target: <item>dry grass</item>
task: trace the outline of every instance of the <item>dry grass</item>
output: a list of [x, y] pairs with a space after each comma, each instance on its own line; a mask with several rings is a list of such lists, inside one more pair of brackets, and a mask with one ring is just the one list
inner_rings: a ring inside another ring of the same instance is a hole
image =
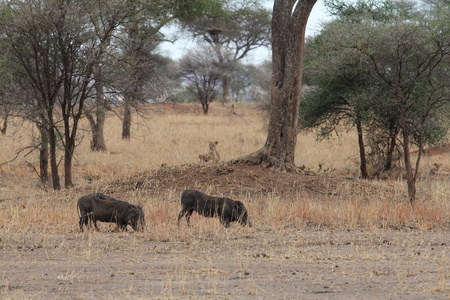
[[[121, 141], [121, 124], [117, 118], [109, 116], [105, 129], [108, 153], [92, 153], [89, 149], [88, 123], [84, 124], [74, 162], [74, 188], [44, 192], [29, 164], [37, 165], [37, 153], [20, 152], [17, 159], [0, 166], [0, 297], [9, 299], [57, 297], [95, 298], [97, 288], [109, 290], [101, 298], [215, 298], [256, 297], [295, 298], [303, 283], [309, 291], [304, 298], [315, 298], [332, 290], [335, 297], [400, 298], [408, 294], [414, 298], [441, 298], [449, 295], [449, 268], [448, 247], [450, 220], [449, 176], [450, 160], [448, 153], [424, 157], [418, 189], [419, 200], [413, 208], [407, 204], [405, 182], [394, 178], [383, 181], [362, 181], [358, 179], [357, 150], [356, 136], [351, 132], [335, 139], [317, 142], [314, 133], [300, 133], [296, 156], [296, 165], [303, 165], [311, 173], [302, 177], [312, 181], [284, 193], [275, 187], [271, 192], [256, 191], [248, 186], [258, 181], [253, 178], [232, 192], [226, 193], [226, 185], [219, 191], [216, 184], [202, 185], [204, 192], [240, 198], [249, 210], [253, 228], [234, 226], [227, 230], [216, 220], [192, 216], [190, 229], [184, 224], [177, 228], [176, 219], [179, 208], [180, 187], [174, 185], [180, 178], [166, 178], [174, 187], [163, 186], [159, 189], [134, 190], [117, 187], [116, 182], [155, 170], [164, 165], [199, 164], [198, 154], [207, 153], [209, 141], [218, 141], [218, 151], [224, 161], [255, 151], [265, 143], [267, 115], [254, 107], [242, 104], [237, 105], [238, 116], [231, 114], [229, 108], [214, 104], [209, 116], [202, 115], [198, 106], [182, 112], [176, 111], [154, 112], [151, 119], [133, 129], [133, 138], [129, 141]], [[100, 224], [101, 232], [79, 233], [75, 199], [93, 191], [117, 194], [120, 199], [143, 204], [147, 225], [144, 233], [116, 233], [112, 224]], [[17, 150], [33, 144], [32, 128], [11, 128], [6, 136], [0, 136], [0, 164], [13, 159]], [[27, 269], [52, 274], [50, 285], [43, 293], [25, 281], [15, 282], [22, 276], [37, 284], [47, 279], [46, 275], [29, 275]], [[443, 164], [439, 174], [430, 174], [435, 162]], [[360, 281], [368, 282], [379, 289], [380, 294], [368, 294], [372, 288]], [[304, 188], [314, 182], [315, 190]], [[23, 270], [17, 274], [7, 268]], [[88, 178], [94, 178], [94, 184], [88, 184]], [[112, 265], [109, 261], [120, 264], [121, 268]], [[424, 281], [418, 287], [415, 279]], [[263, 172], [257, 176], [270, 176]]]
[[[38, 158], [36, 152], [22, 151], [17, 159], [1, 166], [0, 199], [4, 199], [0, 218], [4, 223], [2, 227], [24, 228], [28, 226], [35, 228], [39, 223], [53, 229], [55, 224], [65, 224], [73, 230], [73, 224], [76, 218], [73, 214], [74, 203], [80, 190], [106, 191], [110, 182], [122, 178], [126, 178], [164, 165], [199, 164], [198, 154], [207, 152], [209, 141], [219, 141], [218, 150], [224, 161], [255, 151], [264, 143], [266, 112], [242, 105], [238, 106], [239, 115], [230, 114], [228, 108], [215, 104], [208, 116], [201, 115], [199, 106], [196, 112], [177, 112], [153, 113], [152, 118], [134, 128], [134, 137], [129, 142], [120, 139], [121, 125], [117, 118], [111, 117], [107, 120], [105, 136], [109, 153], [92, 153], [89, 149], [89, 136], [86, 123], [80, 134], [80, 144], [77, 149], [74, 162], [74, 182], [78, 189], [46, 193], [39, 185], [37, 176], [29, 165], [36, 165]], [[442, 164], [441, 171], [447, 174], [450, 167], [449, 153], [425, 157], [422, 164], [422, 177], [418, 184], [420, 201], [412, 208], [403, 200], [405, 193], [405, 183], [401, 180], [374, 181], [352, 190], [350, 181], [340, 183], [341, 196], [310, 195], [299, 189], [296, 194], [281, 197], [276, 193], [262, 194], [249, 193], [241, 196], [253, 213], [254, 222], [270, 226], [294, 223], [298, 226], [314, 224], [336, 227], [419, 227], [423, 229], [448, 227], [450, 218], [449, 183], [447, 175], [433, 176], [428, 173], [436, 161]], [[323, 177], [323, 189], [329, 190], [327, 176], [334, 176], [340, 180], [345, 176], [358, 176], [356, 138], [350, 133], [328, 141], [318, 142], [312, 132], [300, 134], [296, 155], [297, 165], [305, 165], [307, 170], [327, 175]], [[152, 200], [137, 194], [130, 197], [130, 202], [142, 202], [153, 209], [147, 215], [157, 214], [162, 220], [155, 220], [159, 224], [173, 217], [173, 207], [179, 196], [177, 189], [168, 189], [160, 192], [152, 191]], [[11, 160], [17, 150], [31, 145], [34, 140], [31, 126], [10, 129], [8, 135], [2, 136], [0, 162]], [[87, 185], [88, 178], [94, 178], [96, 185]], [[214, 193], [214, 186], [203, 190], [208, 193]], [[42, 220], [42, 209], [49, 217]], [[169, 198], [171, 202], [161, 201]], [[172, 228], [168, 228], [168, 236]]]

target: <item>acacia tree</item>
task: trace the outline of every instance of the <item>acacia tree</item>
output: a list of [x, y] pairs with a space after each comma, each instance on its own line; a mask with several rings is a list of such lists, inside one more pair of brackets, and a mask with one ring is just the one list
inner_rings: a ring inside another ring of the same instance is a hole
[[[35, 105], [34, 116], [39, 118], [42, 125], [42, 129], [47, 131], [50, 144], [50, 163], [52, 171], [52, 181], [54, 189], [59, 189], [60, 185], [56, 154], [56, 144], [57, 138], [55, 130], [54, 110], [57, 100], [57, 96], [62, 85], [62, 80], [56, 70], [57, 59], [53, 55], [57, 52], [52, 50], [55, 43], [50, 33], [51, 24], [48, 20], [49, 15], [44, 13], [45, 9], [45, 5], [38, 5], [31, 3], [28, 5], [20, 1], [15, 2], [10, 2], [8, 6], [2, 6], [3, 16], [1, 23], [2, 28], [5, 33], [6, 40], [9, 44], [8, 50], [9, 54], [10, 66], [16, 69], [20, 76], [30, 80], [23, 80], [23, 82], [30, 84], [35, 92], [31, 95], [36, 96], [31, 101], [36, 101]], [[43, 72], [44, 68], [48, 72]]]
[[[104, 51], [106, 55], [102, 58], [102, 62], [97, 66], [95, 74], [95, 83], [96, 97], [90, 106], [93, 110], [85, 110], [91, 125], [93, 136], [91, 150], [106, 151], [106, 146], [103, 136], [103, 130], [106, 114], [112, 104], [116, 104], [119, 97], [121, 101], [120, 112], [122, 119], [122, 139], [130, 139], [131, 135], [132, 112], [135, 111], [145, 116], [145, 106], [140, 105], [145, 103], [150, 99], [159, 99], [166, 93], [164, 78], [160, 69], [158, 56], [153, 53], [157, 46], [164, 38], [160, 29], [176, 20], [188, 22], [222, 6], [219, 0], [154, 0], [150, 1], [134, 0], [132, 2], [134, 8], [133, 13], [128, 16], [118, 31], [105, 47], [109, 50]], [[103, 22], [98, 22], [99, 26]]]
[[[124, 82], [134, 90], [136, 82], [129, 83], [129, 78], [134, 78], [136, 67], [133, 60], [137, 53], [128, 54], [128, 49], [120, 49], [122, 44], [129, 44], [133, 45], [137, 43], [137, 37], [132, 34], [127, 36], [131, 28], [133, 33], [137, 31], [134, 28], [141, 25], [135, 20], [142, 14], [143, 9], [141, 1], [132, 1], [132, 13], [129, 13], [121, 24], [120, 31], [117, 27], [108, 34], [108, 38], [102, 41], [101, 50], [103, 54], [98, 63], [94, 68], [94, 94], [86, 106], [84, 112], [90, 124], [92, 133], [91, 150], [106, 152], [107, 148], [104, 136], [104, 125], [106, 120], [106, 116], [118, 94], [122, 94], [124, 99], [125, 111], [123, 118], [124, 124], [128, 124], [127, 120], [131, 120], [129, 114], [129, 93], [125, 92], [116, 82]], [[100, 14], [94, 10], [93, 12], [88, 12], [92, 17], [95, 32], [99, 33], [99, 37], [103, 36], [110, 28], [104, 25], [118, 12], [113, 10], [99, 10]], [[119, 81], [111, 78], [120, 71]], [[145, 21], [140, 19], [141, 24]]]
[[[72, 160], [76, 144], [76, 138], [78, 123], [83, 114], [84, 103], [90, 96], [92, 87], [91, 83], [94, 79], [94, 87], [97, 93], [97, 100], [100, 98], [98, 85], [102, 83], [98, 68], [101, 64], [112, 34], [126, 20], [128, 16], [134, 13], [134, 6], [120, 1], [113, 1], [93, 3], [90, 0], [81, 5], [74, 3], [69, 3], [66, 9], [72, 11], [72, 5], [77, 5], [80, 10], [78, 14], [73, 15], [71, 20], [74, 30], [78, 30], [80, 25], [84, 27], [88, 25], [88, 32], [84, 32], [84, 35], [80, 36], [78, 32], [71, 32], [67, 35], [67, 39], [59, 39], [59, 46], [63, 54], [62, 59], [65, 73], [63, 91], [63, 95], [60, 101], [64, 125], [64, 137], [63, 141], [65, 153], [64, 158], [65, 180], [65, 186], [72, 186]], [[66, 45], [71, 43], [71, 39], [79, 40], [79, 43], [65, 49]], [[85, 17], [87, 22], [77, 22], [78, 15]], [[90, 59], [84, 60], [87, 55]]]
[[99, 151], [106, 152], [107, 150], [104, 134], [104, 126], [107, 112], [111, 102], [105, 94], [106, 76], [106, 70], [115, 60], [112, 55], [113, 49], [118, 46], [112, 44], [117, 33], [119, 26], [126, 28], [132, 18], [139, 13], [140, 7], [139, 1], [133, 1], [128, 4], [112, 3], [112, 6], [107, 3], [91, 7], [87, 6], [85, 12], [91, 21], [91, 25], [94, 30], [99, 48], [97, 53], [101, 53], [98, 61], [93, 69], [93, 86], [94, 92], [90, 100], [89, 105], [85, 106], [84, 112], [90, 124], [92, 133], [91, 148], [92, 151]]
[[296, 169], [295, 164], [295, 149], [297, 141], [297, 132], [301, 89], [302, 85], [303, 57], [305, 46], [305, 31], [308, 19], [316, 0], [274, 0], [272, 23], [272, 53], [273, 67], [271, 89], [270, 115], [268, 133], [265, 145], [259, 150], [244, 157], [238, 158], [231, 162], [244, 162], [261, 165], [281, 171]]
[[[38, 170], [34, 167], [32, 163], [26, 163], [36, 171], [43, 186], [46, 187], [49, 177], [49, 154], [48, 131], [47, 124], [45, 121], [45, 113], [39, 106], [28, 78], [22, 76], [19, 72], [14, 72], [17, 68], [22, 69], [16, 60], [11, 57], [9, 50], [9, 44], [8, 37], [4, 36], [0, 40], [2, 57], [0, 61], [0, 115], [3, 120], [3, 127], [0, 123], [0, 133], [6, 134], [10, 118], [17, 125], [21, 124], [23, 120], [28, 120], [36, 125], [39, 133], [37, 138], [33, 137], [33, 141], [30, 146], [17, 150], [16, 155], [23, 151], [39, 151], [39, 166]], [[6, 13], [3, 16], [7, 18], [7, 7], [2, 6], [1, 11]]]
[[[330, 124], [330, 115], [335, 116], [339, 122], [339, 114], [349, 109], [362, 108], [359, 115], [365, 118], [364, 124], [371, 132], [372, 137], [380, 135], [386, 140], [387, 158], [391, 155], [397, 143], [396, 140], [400, 134], [410, 203], [415, 200], [416, 191], [415, 184], [419, 168], [422, 150], [425, 144], [437, 142], [446, 132], [449, 125], [441, 121], [448, 118], [449, 101], [449, 89], [445, 79], [450, 57], [448, 5], [443, 3], [429, 7], [421, 7], [420, 11], [405, 3], [359, 1], [353, 6], [340, 1], [330, 1], [333, 9], [338, 11], [340, 18], [328, 26], [318, 38], [323, 44], [318, 54], [317, 64], [322, 64], [319, 71], [321, 80], [314, 81], [319, 86], [305, 99], [312, 100], [305, 103], [303, 114], [314, 112], [308, 116], [321, 123], [324, 119]], [[414, 168], [409, 149], [414, 143], [420, 149]], [[391, 160], [387, 159], [382, 169], [388, 168]], [[308, 118], [304, 118], [305, 123], [308, 124]], [[378, 146], [372, 143], [372, 148]]]
[[[450, 99], [448, 92], [448, 85], [442, 80], [448, 72], [447, 68], [441, 66], [450, 62], [450, 36], [438, 36], [429, 30], [424, 23], [418, 25], [405, 23], [401, 24], [393, 31], [383, 26], [375, 31], [378, 36], [369, 42], [372, 47], [382, 50], [368, 55], [371, 62], [374, 73], [390, 90], [393, 103], [398, 111], [398, 119], [402, 137], [402, 144], [408, 189], [410, 203], [414, 202], [416, 194], [416, 182], [420, 164], [421, 155], [426, 138], [428, 125], [437, 111]], [[414, 168], [410, 153], [410, 146], [415, 143], [419, 147], [419, 153]], [[386, 42], [391, 39], [391, 44]], [[392, 33], [387, 36], [387, 32]]]
[[[102, 45], [109, 37], [110, 33], [123, 21], [130, 8], [128, 4], [118, 1], [110, 1], [106, 4], [102, 1], [67, 1], [63, 3], [52, 0], [31, 1], [27, 0], [9, 1], [5, 10], [8, 14], [2, 19], [1, 26], [10, 45], [10, 59], [15, 61], [16, 70], [31, 86], [31, 100], [35, 102], [36, 110], [41, 119], [42, 130], [47, 130], [50, 149], [50, 160], [52, 179], [54, 189], [60, 189], [57, 158], [57, 144], [62, 143], [64, 154], [64, 178], [65, 186], [72, 186], [72, 160], [76, 144], [76, 137], [79, 121], [81, 117], [85, 100], [89, 97], [93, 79], [94, 68], [98, 63], [103, 54]], [[100, 35], [95, 31], [90, 18], [86, 11], [94, 11], [98, 8], [111, 9], [117, 12], [102, 25], [109, 27]]]
[[126, 36], [120, 46], [119, 60], [113, 66], [112, 72], [108, 72], [111, 76], [110, 84], [113, 86], [111, 90], [117, 90], [123, 97], [123, 102], [121, 106], [122, 124], [122, 139], [130, 139], [131, 135], [132, 114], [133, 110], [139, 113], [145, 114], [145, 106], [139, 105], [147, 102], [150, 99], [159, 99], [161, 95], [165, 93], [165, 85], [162, 80], [163, 76], [159, 68], [161, 62], [158, 60], [158, 56], [154, 54], [154, 51], [162, 39], [162, 35], [158, 30], [166, 24], [161, 24], [151, 18], [148, 14], [143, 13], [134, 15], [131, 21], [124, 26], [123, 32]]
[[[368, 102], [360, 100], [370, 98], [370, 87], [363, 72], [358, 68], [359, 64], [357, 57], [346, 55], [345, 51], [331, 51], [329, 45], [325, 46], [322, 42], [327, 44], [328, 40], [324, 41], [324, 36], [316, 37], [314, 44], [308, 43], [307, 46], [310, 51], [314, 49], [314, 54], [314, 58], [310, 57], [305, 64], [307, 69], [310, 69], [308, 80], [312, 85], [310, 89], [306, 92], [300, 105], [300, 122], [302, 128], [312, 128], [321, 127], [317, 135], [322, 138], [328, 137], [344, 122], [350, 123], [351, 126], [356, 126], [358, 138], [358, 143], [360, 154], [360, 162], [361, 178], [369, 178], [367, 167], [362, 125], [368, 108]], [[321, 48], [316, 50], [315, 47]]]
[[214, 10], [212, 12], [190, 22], [185, 22], [184, 26], [193, 34], [194, 38], [200, 38], [200, 41], [209, 45], [213, 51], [221, 69], [222, 97], [222, 102], [228, 102], [230, 86], [233, 74], [239, 63], [249, 52], [259, 47], [268, 47], [270, 43], [270, 22], [271, 16], [270, 12], [261, 6], [260, 1], [250, 0], [229, 0], [223, 2], [223, 8]]
[[189, 84], [195, 88], [204, 113], [206, 115], [209, 109], [209, 104], [213, 101], [217, 94], [217, 86], [219, 82], [221, 70], [218, 63], [208, 50], [206, 47], [202, 50], [191, 51], [182, 58], [179, 63], [179, 73], [182, 78], [186, 80]]

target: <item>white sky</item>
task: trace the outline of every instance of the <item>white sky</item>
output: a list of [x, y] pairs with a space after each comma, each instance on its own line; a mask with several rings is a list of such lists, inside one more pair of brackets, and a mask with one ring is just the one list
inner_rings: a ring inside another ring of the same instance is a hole
[[[165, 42], [160, 46], [160, 53], [163, 55], [168, 56], [175, 60], [179, 59], [181, 57], [190, 49], [194, 48], [197, 44], [194, 42], [180, 37], [175, 43]], [[327, 13], [322, 0], [318, 0], [313, 9], [310, 15], [306, 30], [306, 35], [309, 36], [316, 34], [321, 28], [321, 23], [331, 20], [331, 18]], [[245, 59], [244, 63], [258, 63], [266, 59], [270, 58], [270, 54], [268, 50], [261, 47], [250, 52]], [[163, 31], [167, 38], [172, 39], [178, 34], [176, 29], [170, 28]], [[273, 7], [273, 1], [264, 1], [267, 3], [264, 5], [270, 9]]]

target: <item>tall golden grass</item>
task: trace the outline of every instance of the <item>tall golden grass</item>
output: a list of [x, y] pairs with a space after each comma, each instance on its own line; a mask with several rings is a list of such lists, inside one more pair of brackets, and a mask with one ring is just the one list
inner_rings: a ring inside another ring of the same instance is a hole
[[[154, 111], [146, 121], [142, 119], [132, 128], [133, 136], [129, 141], [121, 140], [121, 121], [112, 114], [107, 117], [105, 135], [108, 153], [95, 153], [90, 151], [90, 137], [88, 124], [84, 122], [79, 133], [79, 141], [74, 158], [73, 173], [74, 188], [57, 191], [44, 191], [31, 164], [37, 169], [38, 153], [25, 150], [16, 155], [18, 149], [23, 149], [36, 143], [32, 126], [10, 127], [6, 135], [0, 137], [0, 202], [0, 232], [41, 232], [58, 233], [78, 231], [78, 216], [76, 210], [76, 199], [81, 196], [80, 191], [105, 191], [113, 180], [125, 178], [140, 172], [157, 169], [162, 165], [199, 164], [198, 154], [208, 153], [208, 141], [218, 141], [218, 150], [223, 161], [254, 152], [264, 144], [267, 131], [267, 113], [253, 105], [237, 104], [236, 114], [232, 114], [229, 107], [214, 103], [210, 110], [210, 114], [205, 116], [196, 104], [187, 111], [167, 110], [162, 112]], [[406, 201], [406, 184], [400, 179], [368, 182], [372, 189], [337, 197], [326, 195], [309, 196], [303, 193], [283, 197], [276, 194], [247, 194], [240, 200], [246, 204], [255, 227], [322, 226], [337, 228], [416, 228], [424, 230], [450, 227], [450, 184], [447, 175], [437, 176], [429, 174], [435, 162], [441, 163], [443, 172], [450, 170], [449, 153], [424, 158], [418, 187], [420, 198], [412, 208]], [[303, 165], [311, 172], [325, 173], [329, 176], [358, 177], [358, 158], [356, 134], [351, 131], [331, 139], [318, 142], [314, 132], [304, 132], [299, 135], [296, 153], [296, 165]], [[138, 191], [128, 192], [126, 200], [133, 203], [142, 203], [146, 214], [149, 238], [159, 240], [184, 240], [197, 233], [224, 232], [219, 223], [209, 219], [192, 217], [193, 231], [177, 231], [176, 218], [179, 207], [179, 191], [168, 190], [154, 193], [152, 197]], [[94, 178], [94, 184], [88, 185], [88, 178]]]

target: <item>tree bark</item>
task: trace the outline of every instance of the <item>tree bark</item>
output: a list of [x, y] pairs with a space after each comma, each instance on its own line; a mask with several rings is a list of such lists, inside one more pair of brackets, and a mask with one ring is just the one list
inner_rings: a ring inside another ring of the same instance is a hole
[[49, 165], [49, 146], [48, 129], [43, 126], [44, 125], [38, 125], [39, 133], [40, 131], [41, 141], [41, 145], [39, 151], [39, 175], [41, 183], [45, 186], [47, 184], [49, 177], [48, 169]]
[[317, 0], [275, 0], [273, 9], [272, 26], [272, 52], [273, 64], [269, 126], [266, 143], [261, 149], [247, 156], [233, 160], [232, 162], [245, 162], [255, 164], [261, 164], [266, 167], [270, 167], [277, 171], [295, 170], [295, 149], [297, 141], [297, 130], [302, 82], [302, 74], [305, 43], [305, 31], [309, 15]]
[[0, 133], [3, 135], [5, 135], [7, 130], [8, 119], [8, 115], [5, 115], [3, 119], [3, 125], [4, 126], [0, 127]]
[[98, 65], [94, 73], [95, 81], [96, 101], [95, 120], [92, 115], [88, 114], [88, 119], [91, 125], [92, 134], [91, 149], [93, 151], [102, 151], [106, 153], [107, 149], [104, 137], [104, 125], [106, 117], [107, 105], [104, 94], [103, 87], [102, 76], [101, 71]]
[[[58, 169], [58, 166], [56, 158], [56, 136], [54, 128], [53, 127], [49, 129], [48, 133], [49, 139], [50, 159], [50, 163], [52, 179], [53, 189], [56, 190], [60, 190], [61, 188]], [[53, 118], [52, 115], [51, 113], [51, 117]]]
[[66, 148], [65, 152], [64, 161], [64, 170], [65, 174], [64, 181], [65, 187], [69, 187], [73, 186], [72, 175], [72, 161], [74, 150], [74, 145], [68, 145]]
[[360, 165], [361, 177], [364, 179], [368, 179], [369, 177], [367, 170], [367, 164], [364, 144], [362, 127], [361, 120], [357, 117], [356, 121], [358, 136], [358, 141], [360, 156]]
[[131, 137], [131, 123], [132, 119], [131, 112], [131, 106], [128, 100], [126, 99], [125, 98], [124, 107], [123, 117], [122, 126], [122, 139], [125, 140], [129, 140]]
[[200, 102], [202, 103], [202, 106], [203, 114], [206, 115], [208, 114], [209, 107], [209, 103], [207, 101], [208, 100]]
[[222, 87], [223, 91], [222, 100], [222, 104], [228, 103], [229, 101], [229, 87], [231, 79], [230, 76], [226, 75], [222, 76]]
[[413, 171], [409, 146], [409, 132], [407, 124], [404, 116], [401, 116], [400, 120], [401, 124], [400, 125], [402, 129], [403, 143], [404, 160], [406, 172], [406, 177], [408, 189], [408, 195], [410, 204], [414, 204], [416, 193], [415, 177]]
[[391, 120], [390, 125], [389, 131], [390, 137], [389, 135], [388, 150], [386, 157], [386, 160], [384, 166], [384, 170], [382, 171], [390, 170], [392, 167], [393, 155], [395, 150], [398, 131], [398, 127], [396, 125], [396, 120]]

